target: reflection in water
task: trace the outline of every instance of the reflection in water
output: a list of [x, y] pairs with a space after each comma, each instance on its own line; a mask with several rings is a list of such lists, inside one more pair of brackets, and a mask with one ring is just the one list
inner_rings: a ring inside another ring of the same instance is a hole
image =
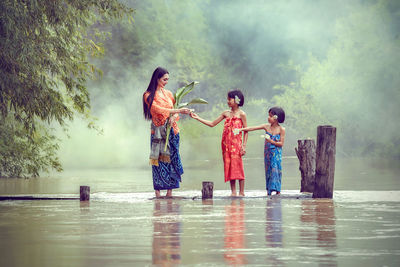
[[80, 207], [81, 213], [88, 212], [90, 209], [90, 201], [80, 201], [79, 204], [80, 202]]
[[[282, 233], [283, 235], [282, 226], [282, 218], [281, 197], [276, 197], [271, 199], [268, 199], [266, 207], [266, 222], [265, 235], [266, 243], [267, 247], [274, 248], [280, 248], [283, 246], [282, 239]], [[275, 250], [270, 250], [268, 254], [267, 262], [276, 265], [282, 265], [283, 263], [279, 258], [279, 251]]]
[[213, 199], [202, 199], [203, 208], [213, 208]]
[[152, 263], [156, 265], [165, 266], [173, 266], [179, 264], [181, 260], [180, 247], [181, 223], [179, 218], [180, 214], [180, 205], [178, 201], [174, 202], [172, 198], [165, 200], [155, 200], [154, 203], [153, 224], [154, 228], [152, 250]]
[[320, 264], [324, 265], [333, 266], [337, 266], [336, 257], [336, 230], [335, 223], [336, 225], [333, 199], [318, 199], [316, 200], [302, 200], [302, 207], [301, 222], [306, 226], [312, 226], [310, 227], [304, 227], [301, 231], [301, 239], [305, 244], [310, 243], [314, 240], [318, 241], [316, 246], [324, 250], [319, 253]]
[[245, 233], [244, 210], [244, 203], [242, 199], [232, 199], [231, 204], [226, 206], [225, 207], [225, 225], [224, 246], [225, 250], [224, 255], [225, 262], [232, 265], [239, 265], [246, 264], [247, 260], [245, 256], [241, 250], [245, 249]]

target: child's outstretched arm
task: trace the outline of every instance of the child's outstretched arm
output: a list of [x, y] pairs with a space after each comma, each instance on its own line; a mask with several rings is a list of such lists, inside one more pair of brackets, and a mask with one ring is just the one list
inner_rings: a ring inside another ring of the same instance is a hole
[[258, 130], [262, 130], [262, 129], [266, 130], [266, 124], [263, 124], [261, 125], [249, 127], [247, 127], [239, 129], [239, 131], [245, 131], [245, 132]]
[[191, 114], [190, 112], [190, 116], [195, 119], [204, 124], [210, 127], [214, 127], [215, 126], [219, 123], [224, 119], [224, 116], [222, 112], [214, 121], [210, 121], [203, 119], [196, 114], [197, 113], [192, 112]]

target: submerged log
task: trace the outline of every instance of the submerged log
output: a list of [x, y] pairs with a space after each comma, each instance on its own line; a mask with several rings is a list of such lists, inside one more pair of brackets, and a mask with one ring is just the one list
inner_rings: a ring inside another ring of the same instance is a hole
[[80, 186], [80, 201], [89, 201], [90, 197], [90, 187], [88, 186]]
[[205, 181], [203, 181], [202, 184], [202, 199], [206, 199], [213, 198], [213, 182]]
[[80, 198], [76, 197], [49, 197], [41, 195], [35, 195], [33, 196], [0, 196], [0, 201], [20, 200], [76, 200]]
[[332, 126], [318, 126], [317, 131], [316, 163], [315, 184], [313, 195], [313, 198], [332, 198], [333, 196], [334, 177], [335, 165], [336, 141], [336, 128]]
[[315, 146], [315, 141], [311, 139], [304, 140], [298, 140], [298, 148], [295, 148], [296, 153], [299, 160], [299, 169], [301, 173], [301, 187], [300, 192], [307, 192], [312, 193], [314, 192], [315, 176], [316, 155]]

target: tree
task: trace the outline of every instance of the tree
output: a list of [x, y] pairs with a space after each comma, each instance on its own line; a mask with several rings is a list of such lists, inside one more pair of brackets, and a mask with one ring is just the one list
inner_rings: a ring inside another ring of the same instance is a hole
[[400, 95], [398, 90], [400, 82], [400, 75], [398, 64], [400, 57], [398, 52], [400, 48], [398, 29], [394, 26], [397, 22], [395, 18], [399, 16], [389, 9], [389, 1], [379, 1], [362, 5], [347, 16], [337, 21], [335, 30], [336, 38], [328, 50], [326, 57], [322, 61], [315, 58], [311, 59], [309, 68], [304, 71], [298, 70], [300, 78], [297, 83], [280, 87], [285, 91], [280, 95], [275, 97], [275, 101], [281, 105], [285, 106], [290, 117], [287, 124], [305, 134], [301, 138], [309, 136], [311, 131], [315, 132], [316, 124], [332, 124], [338, 128], [338, 140], [343, 153], [357, 155], [367, 155], [399, 157], [400, 140], [398, 133], [399, 124], [394, 121], [400, 116]]
[[40, 172], [46, 172], [51, 168], [61, 172], [62, 167], [57, 156], [58, 145], [56, 137], [51, 134], [51, 129], [48, 129], [42, 125], [37, 125], [34, 135], [27, 138], [29, 134], [22, 124], [10, 117], [5, 120], [0, 120], [0, 177], [14, 177], [39, 176]]
[[[25, 134], [22, 138], [28, 138], [30, 143], [34, 143], [39, 133], [37, 125], [43, 122], [50, 123], [54, 121], [62, 125], [68, 120], [72, 120], [75, 114], [82, 114], [87, 116], [90, 109], [90, 100], [86, 85], [88, 79], [93, 79], [102, 72], [89, 62], [89, 58], [103, 55], [103, 47], [101, 43], [106, 34], [91, 26], [106, 23], [130, 14], [133, 10], [115, 0], [58, 0], [44, 1], [28, 0], [24, 1], [14, 0], [0, 1], [0, 117], [2, 130], [11, 130], [16, 128], [8, 127], [12, 119], [12, 124], [21, 124], [24, 128]], [[3, 148], [0, 152], [2, 159], [8, 155]]]

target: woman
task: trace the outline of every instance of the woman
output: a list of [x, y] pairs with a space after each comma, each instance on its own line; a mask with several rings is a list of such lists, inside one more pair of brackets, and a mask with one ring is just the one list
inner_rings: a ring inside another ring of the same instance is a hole
[[[179, 120], [179, 113], [184, 114], [190, 114], [189, 108], [174, 109], [175, 100], [172, 93], [164, 88], [169, 79], [169, 72], [165, 69], [158, 67], [154, 71], [147, 89], [143, 95], [143, 107], [145, 119], [152, 120], [151, 129], [151, 144], [150, 163], [152, 167], [153, 185], [156, 197], [160, 198], [160, 190], [167, 190], [166, 197], [172, 197], [172, 189], [179, 188], [179, 184], [183, 170], [179, 153], [179, 129], [176, 122]], [[172, 125], [168, 144], [165, 149], [166, 134], [168, 124]]]

